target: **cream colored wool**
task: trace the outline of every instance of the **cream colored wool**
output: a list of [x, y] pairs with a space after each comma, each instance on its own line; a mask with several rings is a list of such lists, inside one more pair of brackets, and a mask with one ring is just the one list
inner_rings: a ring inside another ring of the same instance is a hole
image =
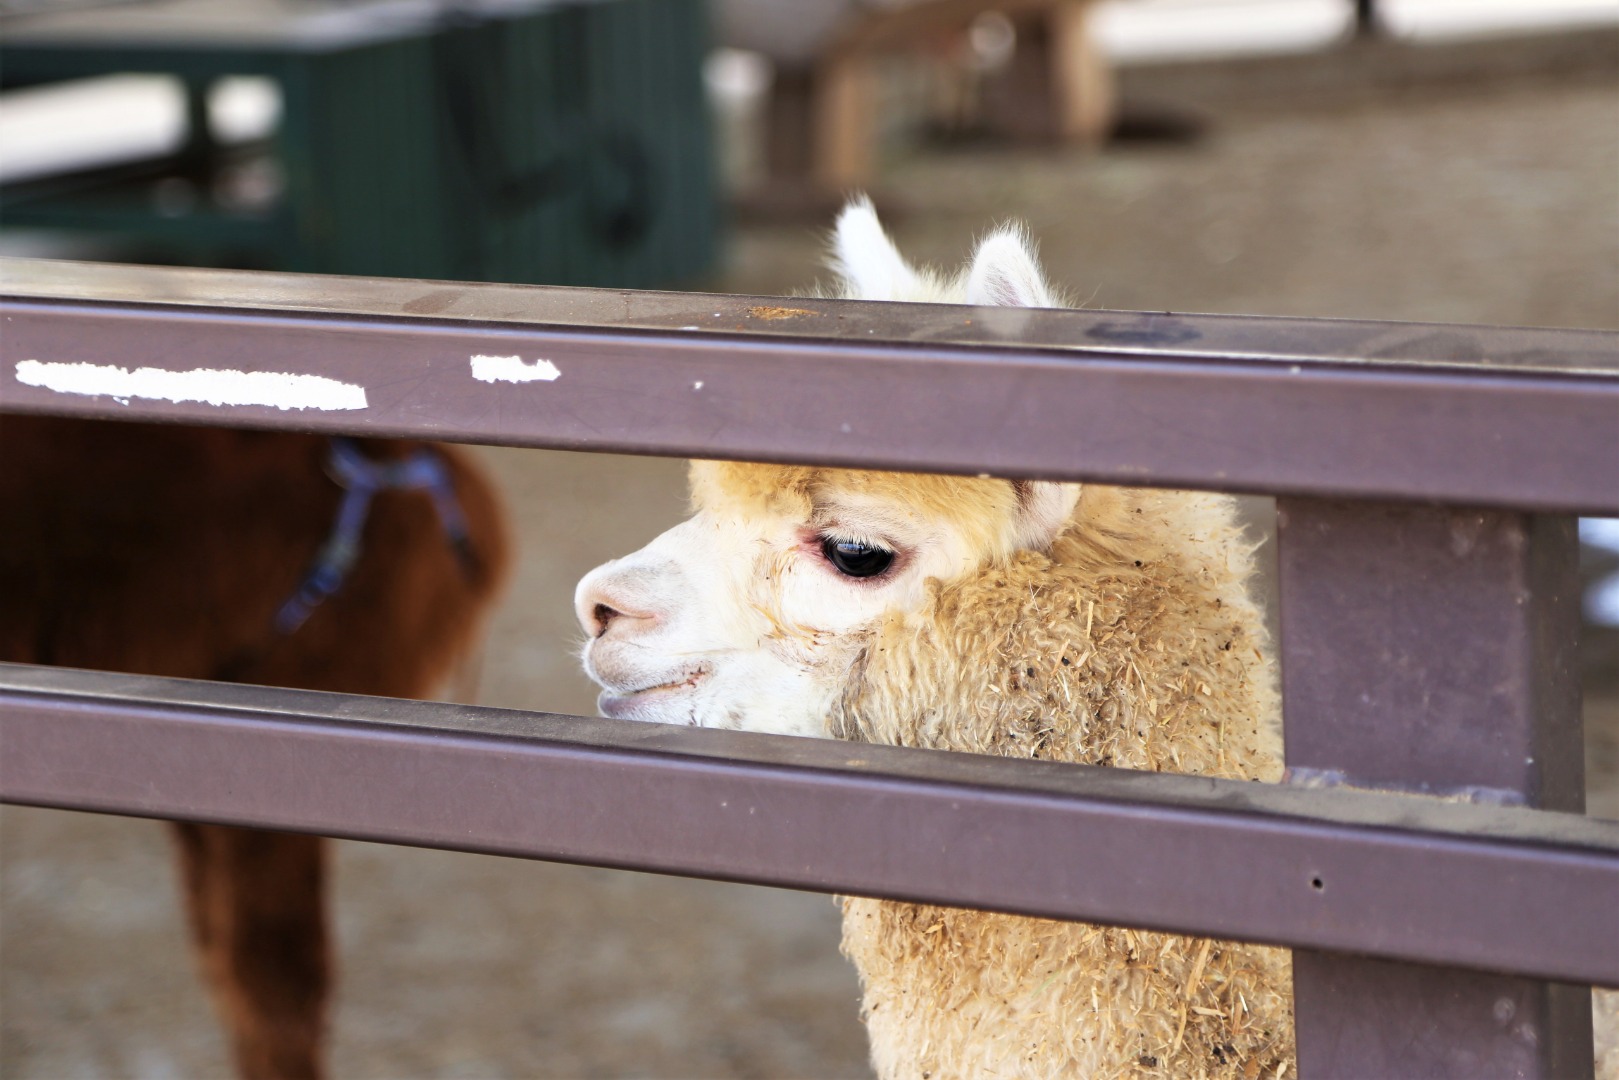
[[[1075, 488], [1063, 485], [753, 464], [694, 462], [691, 476], [696, 515], [637, 553], [594, 570], [575, 597], [582, 625], [593, 635], [584, 659], [625, 716], [829, 736], [850, 740], [1262, 781], [1280, 780], [1280, 707], [1275, 666], [1260, 615], [1248, 594], [1252, 551], [1225, 496], [1084, 485], [1065, 521]], [[859, 970], [873, 1062], [882, 1080], [976, 1080], [980, 1078], [1277, 1078], [1294, 1073], [1289, 954], [1283, 949], [905, 903], [845, 898], [843, 948]], [[840, 218], [834, 241], [835, 297], [1029, 306], [1056, 304], [1020, 231], [1004, 228], [982, 241], [969, 267], [954, 277], [908, 265], [892, 246], [867, 202], [855, 201]], [[925, 578], [914, 567], [877, 593], [815, 575], [818, 542], [847, 531], [933, 561]], [[1598, 997], [1598, 1076], [1619, 1080], [1619, 994]], [[860, 598], [881, 595], [889, 607], [862, 608]], [[944, 550], [967, 553], [962, 562], [937, 561]]]
[[[867, 742], [1270, 781], [1281, 778], [1280, 706], [1276, 670], [1262, 619], [1248, 592], [1252, 551], [1227, 496], [1085, 486], [1068, 524], [1047, 552], [1005, 549], [1019, 500], [1013, 483], [788, 467], [701, 465], [692, 470], [697, 504], [782, 512], [788, 499], [811, 506], [817, 486], [872, 492], [926, 514], [942, 508], [986, 557], [979, 570], [948, 582], [933, 581], [923, 609], [884, 619], [859, 654], [828, 728], [834, 737]], [[1283, 1075], [1294, 1067], [1289, 958], [1285, 949], [849, 897], [844, 903], [843, 949], [860, 972], [873, 1063], [882, 1080], [1087, 1077], [1252, 1078]], [[835, 296], [1047, 305], [1056, 302], [1015, 229], [987, 238], [971, 266], [956, 280], [904, 264], [863, 203], [844, 213], [834, 242]]]
[[1593, 994], [1593, 1017], [1595, 1060], [1595, 1075], [1598, 1080], [1619, 1080], [1619, 990], [1599, 990]]
[[[1259, 614], [1246, 593], [1250, 549], [1222, 496], [1089, 487], [1049, 555], [1024, 551], [958, 581], [936, 584], [924, 610], [884, 622], [861, 655], [832, 726], [833, 734], [862, 741], [1249, 779], [1279, 779], [1276, 678]], [[1291, 1004], [1285, 950], [869, 899], [844, 901], [844, 949], [861, 973], [874, 1064], [883, 1078], [1116, 1076], [1271, 1077], [1292, 1061]]]

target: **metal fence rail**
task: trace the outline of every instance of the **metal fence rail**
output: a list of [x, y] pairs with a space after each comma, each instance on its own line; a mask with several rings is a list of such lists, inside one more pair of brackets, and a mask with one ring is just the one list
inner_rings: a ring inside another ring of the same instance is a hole
[[0, 790], [7, 801], [143, 816], [261, 826], [378, 841], [625, 867], [823, 891], [873, 895], [1380, 955], [1580, 982], [1619, 984], [1619, 940], [1610, 923], [1619, 900], [1619, 829], [1576, 815], [1202, 778], [524, 712], [0, 664], [6, 753], [0, 760]]
[[240, 274], [5, 261], [0, 266], [0, 410], [562, 447], [1202, 487], [1278, 494], [1283, 678], [1289, 766], [1320, 783], [1471, 795], [1515, 807], [1116, 772], [697, 730], [19, 667], [0, 673], [0, 800], [286, 828], [1143, 925], [1292, 944], [1302, 1076], [1426, 1075], [1454, 1064], [1454, 1046], [1532, 1077], [1590, 1068], [1589, 996], [1551, 980], [1619, 985], [1619, 825], [1581, 819], [1574, 513], [1619, 513], [1619, 333], [1106, 313], [1019, 311]]
[[[1599, 332], [1106, 312], [1044, 311], [316, 277], [0, 260], [5, 338], [0, 390], [9, 410], [685, 456], [707, 456], [1332, 496], [1407, 499], [1593, 513], [1619, 513], [1618, 334]], [[326, 376], [363, 391], [365, 407], [293, 410], [61, 392], [18, 381], [18, 361], [186, 371], [223, 369]], [[556, 377], [515, 383], [474, 378], [475, 355], [549, 362]]]

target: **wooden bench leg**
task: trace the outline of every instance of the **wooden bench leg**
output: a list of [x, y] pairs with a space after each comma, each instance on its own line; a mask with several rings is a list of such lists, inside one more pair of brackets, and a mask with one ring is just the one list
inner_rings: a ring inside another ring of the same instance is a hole
[[814, 67], [778, 66], [767, 98], [764, 130], [767, 185], [765, 203], [778, 213], [813, 213], [818, 220], [836, 212], [844, 195], [866, 188], [872, 180], [875, 131], [871, 58], [862, 56], [845, 56], [826, 60]]
[[1060, 140], [1100, 146], [1111, 134], [1116, 112], [1116, 88], [1113, 68], [1098, 47], [1090, 30], [1091, 4], [1086, 0], [1067, 0], [1054, 6], [1049, 15], [1047, 47], [1050, 55], [1051, 93], [1055, 134]]
[[1058, 0], [1041, 9], [1021, 13], [1012, 19], [1018, 38], [1011, 64], [986, 87], [985, 112], [991, 126], [1015, 139], [1034, 141], [1056, 140], [1085, 145], [1100, 145], [1110, 136], [1117, 108], [1113, 70], [1094, 42], [1089, 28], [1090, 4], [1087, 0]]
[[810, 173], [814, 150], [814, 125], [815, 75], [813, 70], [777, 65], [766, 99], [764, 132], [766, 173], [771, 181], [802, 182]]
[[874, 116], [876, 101], [872, 58], [861, 53], [830, 57], [818, 70], [814, 108], [814, 178], [822, 186], [833, 191], [845, 191], [863, 187], [871, 181], [876, 131]]

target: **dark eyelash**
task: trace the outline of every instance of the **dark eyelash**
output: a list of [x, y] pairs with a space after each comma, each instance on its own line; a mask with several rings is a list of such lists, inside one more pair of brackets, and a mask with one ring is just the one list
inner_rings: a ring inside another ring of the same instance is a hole
[[867, 579], [877, 577], [887, 571], [894, 563], [896, 556], [894, 551], [865, 541], [845, 539], [834, 536], [825, 536], [821, 542], [821, 551], [824, 558], [843, 576], [858, 579]]

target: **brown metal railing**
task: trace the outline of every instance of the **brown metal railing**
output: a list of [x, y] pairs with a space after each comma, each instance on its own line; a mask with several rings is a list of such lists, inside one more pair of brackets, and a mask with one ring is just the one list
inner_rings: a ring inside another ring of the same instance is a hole
[[[1589, 996], [1577, 984], [1619, 985], [1619, 825], [1581, 818], [1573, 513], [1619, 513], [1619, 333], [1096, 312], [1027, 311], [349, 279], [7, 261], [0, 264], [0, 410], [618, 451], [1052, 477], [1277, 494], [1288, 764], [1305, 783], [1269, 786], [863, 746], [856, 759], [839, 743], [42, 668], [0, 666], [0, 800], [247, 825], [947, 903], [1293, 945], [1302, 1076], [1420, 1075], [1456, 1048], [1543, 1077], [1590, 1066]], [[314, 375], [363, 391], [364, 408], [212, 404], [109, 369]], [[1351, 790], [1358, 786], [1469, 796], [1466, 803]], [[497, 357], [512, 381], [476, 377], [473, 357]]]

